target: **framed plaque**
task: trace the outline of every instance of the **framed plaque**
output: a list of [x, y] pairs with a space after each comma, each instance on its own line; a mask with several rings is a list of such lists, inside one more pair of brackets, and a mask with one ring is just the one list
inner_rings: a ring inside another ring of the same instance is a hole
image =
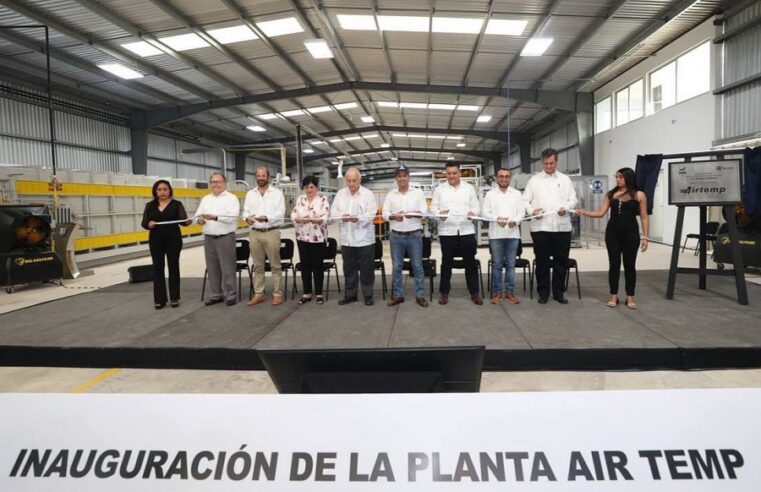
[[712, 205], [732, 205], [742, 202], [742, 160], [712, 160], [704, 161], [669, 163], [669, 204], [687, 206]]

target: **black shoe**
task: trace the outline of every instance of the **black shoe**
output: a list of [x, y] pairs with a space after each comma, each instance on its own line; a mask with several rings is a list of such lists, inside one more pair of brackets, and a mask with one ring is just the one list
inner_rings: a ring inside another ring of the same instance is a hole
[[364, 305], [366, 306], [370, 306], [374, 305], [374, 301], [372, 297], [365, 297], [364, 300]]
[[177, 308], [179, 306], [179, 302], [178, 300], [174, 300], [170, 302], [170, 306], [173, 308]]
[[548, 298], [546, 297], [541, 297], [538, 299], [538, 303], [541, 304], [547, 304], [548, 302]]
[[355, 302], [357, 302], [357, 297], [347, 297], [343, 298], [338, 301], [338, 305], [346, 305]]
[[553, 299], [557, 302], [561, 304], [568, 304], [568, 300], [562, 295], [558, 296], [553, 296]]
[[155, 302], [154, 307], [156, 310], [164, 308], [166, 304], [165, 302], [161, 303], [156, 303]]
[[208, 306], [219, 303], [223, 302], [224, 299], [222, 298], [218, 298], [220, 299], [207, 299], [204, 303], [204, 305]]
[[230, 299], [232, 300], [228, 300], [225, 302], [226, 306], [233, 306], [238, 302], [234, 299]]

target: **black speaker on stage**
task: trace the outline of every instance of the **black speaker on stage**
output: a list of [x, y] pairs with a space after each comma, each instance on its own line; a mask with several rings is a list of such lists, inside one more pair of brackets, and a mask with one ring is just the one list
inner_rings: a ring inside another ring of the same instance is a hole
[[62, 262], [56, 253], [52, 251], [52, 239], [51, 218], [47, 205], [0, 205], [0, 285], [11, 287], [15, 285], [59, 279], [62, 277]]

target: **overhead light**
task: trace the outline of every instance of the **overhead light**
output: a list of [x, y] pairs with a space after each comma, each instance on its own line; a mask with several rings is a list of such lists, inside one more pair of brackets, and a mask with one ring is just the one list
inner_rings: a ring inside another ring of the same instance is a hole
[[429, 32], [429, 18], [426, 16], [390, 16], [382, 15], [377, 17], [378, 19], [378, 24], [381, 30], [386, 31], [419, 32]]
[[361, 134], [361, 136], [366, 139], [373, 138], [380, 138], [380, 134], [378, 133], [365, 133]]
[[392, 157], [388, 160], [394, 161], [398, 161], [398, 158], [396, 157]]
[[554, 39], [552, 38], [531, 38], [527, 43], [519, 56], [541, 56], [549, 47], [552, 43]]
[[312, 149], [302, 149], [302, 152], [305, 153], [309, 154], [314, 153], [314, 150]]
[[183, 51], [207, 47], [210, 45], [200, 37], [194, 33], [189, 33], [185, 34], [160, 38], [160, 41], [176, 51]]
[[397, 108], [399, 107], [399, 103], [395, 102], [383, 101], [376, 101], [376, 105], [380, 107], [386, 107]]
[[395, 137], [403, 138], [407, 138], [407, 134], [405, 133], [392, 133], [392, 136]]
[[353, 141], [361, 139], [363, 137], [357, 136], [351, 136], [347, 137], [344, 137], [344, 140], [347, 141]]
[[375, 121], [373, 116], [362, 116], [361, 119], [362, 122], [367, 123], [372, 123]]
[[331, 143], [342, 143], [343, 141], [343, 140], [339, 138], [329, 139], [330, 144]]
[[462, 142], [460, 142], [455, 145], [459, 148], [462, 148], [466, 146], [466, 143]]
[[349, 102], [345, 103], [335, 104], [332, 106], [337, 110], [352, 109], [357, 107], [359, 105], [355, 102]]
[[341, 27], [346, 30], [378, 30], [374, 19], [372, 15], [351, 15], [339, 14], [337, 17]]
[[127, 80], [132, 79], [142, 78], [144, 76], [142, 74], [129, 68], [119, 64], [102, 64], [97, 66], [98, 67], [115, 75], [119, 77]]
[[307, 142], [311, 145], [327, 145], [327, 142], [326, 142], [319, 140], [311, 140]]
[[256, 117], [265, 120], [269, 120], [273, 119], [278, 118], [278, 115], [273, 113], [268, 113], [270, 114], [264, 114], [256, 115]]
[[451, 160], [450, 161], [455, 159], [455, 157], [453, 156], [451, 156], [447, 158], [447, 160]]
[[427, 135], [427, 138], [432, 139], [443, 139], [441, 140], [448, 138], [444, 135]]
[[304, 110], [300, 109], [295, 109], [297, 110], [292, 110], [281, 112], [280, 113], [281, 116], [286, 117], [290, 117], [304, 115]]
[[422, 109], [427, 109], [428, 105], [425, 103], [404, 102], [400, 102], [399, 105], [400, 108]]
[[431, 103], [427, 105], [429, 110], [435, 109], [433, 110], [450, 110], [452, 111], [456, 109], [456, 105], [454, 104], [445, 104], [435, 103]]
[[465, 18], [439, 17], [433, 17], [432, 22], [432, 32], [443, 33], [479, 34], [483, 23], [483, 19]]
[[431, 176], [432, 172], [424, 172], [420, 171], [422, 172], [412, 172], [408, 174], [411, 176]]
[[256, 23], [257, 27], [262, 30], [267, 37], [272, 37], [303, 32], [303, 29], [294, 16], [281, 19]]
[[492, 117], [491, 115], [481, 115], [479, 116], [478, 116], [476, 121], [479, 123], [486, 123], [490, 121], [491, 121]]
[[138, 42], [122, 44], [121, 46], [126, 49], [142, 57], [153, 56], [163, 54], [163, 52], [154, 46], [144, 41], [140, 41]]
[[391, 144], [389, 143], [382, 143], [380, 146], [383, 148], [387, 148], [391, 147]]
[[334, 58], [334, 55], [332, 51], [325, 40], [321, 39], [309, 39], [304, 41], [304, 45], [315, 59], [325, 59]]
[[306, 108], [306, 109], [309, 113], [314, 114], [333, 111], [333, 108], [330, 106], [319, 106], [321, 107], [316, 107]]
[[459, 111], [478, 111], [480, 110], [480, 106], [474, 105], [458, 105], [456, 109]]
[[465, 137], [459, 135], [450, 135], [445, 138], [450, 139], [460, 140]]
[[207, 33], [221, 44], [229, 44], [246, 41], [258, 39], [258, 37], [247, 25], [239, 25], [230, 27], [208, 30]]
[[253, 125], [251, 126], [250, 126], [245, 127], [249, 130], [257, 132], [263, 132], [267, 130], [263, 127], [258, 125]]
[[523, 33], [529, 21], [521, 20], [495, 19], [490, 19], [487, 24], [485, 34], [498, 35], [512, 35], [519, 36]]

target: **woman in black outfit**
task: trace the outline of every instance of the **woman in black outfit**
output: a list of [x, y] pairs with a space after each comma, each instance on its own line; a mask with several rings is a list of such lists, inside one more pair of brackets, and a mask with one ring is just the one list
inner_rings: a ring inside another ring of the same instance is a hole
[[[621, 258], [623, 257], [625, 277], [626, 299], [625, 305], [631, 309], [636, 309], [637, 305], [634, 298], [636, 279], [636, 271], [635, 266], [638, 249], [645, 253], [648, 245], [649, 218], [647, 212], [647, 199], [645, 194], [636, 188], [634, 171], [630, 168], [622, 168], [615, 174], [616, 186], [607, 193], [600, 208], [595, 212], [578, 209], [577, 213], [583, 216], [599, 218], [604, 216], [610, 208], [611, 214], [606, 228], [605, 239], [610, 263], [609, 272], [610, 298], [605, 306], [616, 307], [619, 303], [618, 293]], [[637, 216], [639, 216], [642, 226], [642, 237], [640, 238]]]
[[158, 222], [186, 220], [180, 224], [187, 226], [191, 223], [181, 202], [172, 198], [173, 192], [170, 182], [164, 180], [160, 180], [153, 184], [152, 192], [154, 199], [146, 204], [142, 221], [142, 228], [149, 230], [149, 246], [153, 262], [154, 272], [154, 301], [156, 310], [163, 308], [167, 302], [166, 282], [164, 273], [165, 263], [165, 255], [169, 273], [169, 294], [170, 304], [173, 308], [179, 306], [180, 292], [180, 281], [179, 262], [180, 252], [182, 248], [182, 238], [179, 227], [180, 223], [170, 224], [157, 224]]

